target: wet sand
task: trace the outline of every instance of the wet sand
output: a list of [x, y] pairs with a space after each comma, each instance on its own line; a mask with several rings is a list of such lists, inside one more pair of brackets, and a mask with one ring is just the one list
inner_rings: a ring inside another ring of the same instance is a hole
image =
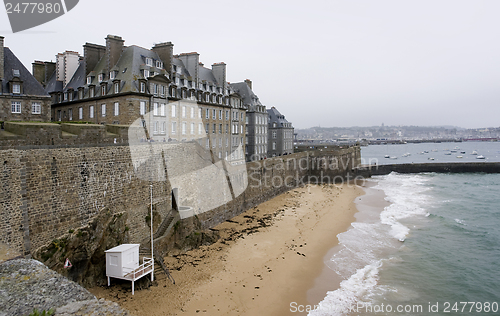
[[311, 301], [318, 301], [325, 293], [308, 294], [308, 290], [314, 287], [315, 279], [324, 272], [324, 257], [338, 244], [337, 235], [347, 230], [355, 219], [354, 215], [357, 211], [353, 200], [364, 192], [359, 186], [345, 185], [312, 185], [292, 190], [243, 213], [238, 216], [215, 227], [220, 233], [221, 239], [214, 244], [184, 253], [174, 252], [164, 258], [176, 281], [174, 286], [163, 274], [157, 274], [157, 285], [145, 290], [136, 290], [135, 295], [131, 296], [130, 285], [116, 285], [109, 288], [98, 287], [89, 290], [99, 298], [105, 298], [116, 302], [134, 314], [163, 315], [193, 315], [197, 314], [214, 315], [289, 315], [291, 304], [309, 306]]

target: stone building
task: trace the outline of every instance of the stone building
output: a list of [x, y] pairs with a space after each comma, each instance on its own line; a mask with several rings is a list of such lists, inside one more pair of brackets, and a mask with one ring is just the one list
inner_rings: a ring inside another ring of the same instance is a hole
[[293, 153], [293, 147], [294, 129], [291, 123], [286, 120], [284, 115], [282, 115], [275, 107], [271, 107], [273, 108], [266, 110], [269, 116], [268, 131], [268, 156], [272, 157], [285, 155]]
[[[245, 126], [232, 130], [234, 122], [232, 118], [238, 116], [239, 120], [245, 120], [245, 108], [239, 95], [235, 93], [226, 81], [226, 63], [214, 63], [210, 69], [201, 64], [197, 52], [174, 55], [172, 42], [157, 44], [149, 50], [135, 45], [124, 46], [124, 41], [120, 36], [107, 35], [105, 46], [87, 43], [83, 47], [84, 54], [80, 57], [77, 52], [68, 51], [56, 55], [55, 67], [49, 62], [34, 62], [33, 68], [36, 78], [45, 85], [46, 90], [52, 97], [52, 121], [77, 121], [104, 124], [130, 125], [138, 119], [147, 132], [146, 139], [153, 141], [178, 142], [197, 141], [201, 146], [213, 152], [214, 159], [226, 159], [235, 164], [244, 161]], [[239, 152], [233, 152], [243, 145]]]
[[44, 90], [42, 86], [32, 75], [8, 47], [4, 47], [4, 37], [0, 37], [0, 121], [50, 121], [51, 117], [50, 108], [50, 97]]
[[246, 141], [247, 139], [246, 148], [246, 161], [252, 161], [267, 158], [267, 142], [268, 138], [267, 134], [268, 124], [268, 115], [265, 106], [261, 104], [258, 98], [252, 90], [252, 83], [248, 78], [243, 82], [230, 84], [231, 86], [241, 97], [244, 105], [247, 109], [246, 130], [247, 130]]

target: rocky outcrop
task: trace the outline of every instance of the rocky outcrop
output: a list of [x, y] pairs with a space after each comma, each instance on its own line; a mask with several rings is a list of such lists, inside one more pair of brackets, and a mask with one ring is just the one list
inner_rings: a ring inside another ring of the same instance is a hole
[[[51, 269], [56, 271], [62, 275], [86, 287], [106, 284], [105, 250], [109, 249], [129, 241], [128, 227], [126, 226], [127, 218], [127, 213], [112, 214], [109, 210], [100, 213], [89, 225], [69, 233], [54, 240], [49, 244], [37, 250], [34, 257], [42, 262]], [[68, 259], [73, 266], [69, 268], [64, 268], [65, 259]]]
[[0, 266], [0, 316], [15, 315], [29, 315], [35, 308], [39, 311], [54, 309], [56, 315], [128, 315], [128, 312], [119, 307], [116, 303], [103, 300], [98, 300], [88, 291], [76, 283], [67, 279], [56, 272], [49, 269], [39, 261], [28, 259], [17, 259], [4, 262]]

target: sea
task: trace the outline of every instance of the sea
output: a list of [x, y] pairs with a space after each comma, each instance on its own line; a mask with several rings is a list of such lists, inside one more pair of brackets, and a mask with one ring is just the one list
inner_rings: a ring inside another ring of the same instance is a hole
[[[367, 182], [365, 195], [357, 198], [356, 203], [359, 211], [349, 230], [338, 235], [339, 245], [325, 264], [342, 278], [339, 289], [332, 289], [309, 315], [476, 315], [500, 315], [500, 174], [468, 173], [445, 174], [431, 173], [407, 174], [392, 173], [388, 175], [374, 177]], [[363, 161], [378, 160], [379, 164], [400, 162], [404, 160], [416, 162], [428, 161], [431, 156], [434, 162], [459, 161], [500, 161], [500, 143], [471, 143], [410, 144], [406, 145], [379, 145], [364, 147], [362, 151]], [[470, 154], [474, 151], [486, 157], [482, 160]], [[397, 160], [384, 158], [384, 155], [397, 156]], [[444, 154], [456, 148], [453, 156]], [[376, 199], [385, 199], [375, 204]]]

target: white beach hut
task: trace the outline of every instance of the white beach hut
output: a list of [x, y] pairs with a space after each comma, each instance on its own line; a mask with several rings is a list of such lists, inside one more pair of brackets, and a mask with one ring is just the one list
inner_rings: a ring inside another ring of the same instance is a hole
[[153, 258], [144, 257], [142, 265], [139, 265], [139, 244], [121, 244], [121, 245], [105, 251], [106, 255], [106, 274], [108, 282], [108, 286], [110, 286], [110, 277], [132, 281], [132, 296], [134, 293], [134, 284], [136, 280], [150, 273], [153, 281], [154, 265]]

